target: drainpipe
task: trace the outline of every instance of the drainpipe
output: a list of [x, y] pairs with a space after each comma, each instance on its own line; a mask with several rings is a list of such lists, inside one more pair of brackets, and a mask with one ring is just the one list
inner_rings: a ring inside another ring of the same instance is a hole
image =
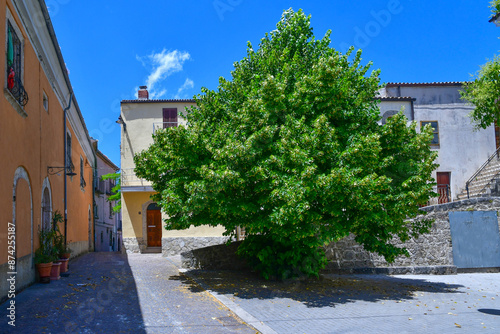
[[[88, 236], [92, 238], [91, 244], [94, 252], [95, 252], [95, 221], [94, 212], [96, 203], [95, 198], [95, 185], [98, 168], [97, 165], [97, 157], [96, 150], [94, 150], [94, 146], [92, 144], [92, 150], [94, 158], [94, 165], [92, 173], [92, 208], [91, 214], [92, 232], [92, 236]], [[89, 249], [90, 253], [91, 249]]]
[[67, 166], [67, 133], [66, 135], [67, 129], [67, 111], [70, 109], [73, 96], [73, 92], [71, 92], [69, 101], [68, 106], [64, 109], [63, 114], [63, 120], [64, 152], [64, 163], [65, 167], [64, 172], [64, 243], [67, 247], [67, 168], [71, 166]]

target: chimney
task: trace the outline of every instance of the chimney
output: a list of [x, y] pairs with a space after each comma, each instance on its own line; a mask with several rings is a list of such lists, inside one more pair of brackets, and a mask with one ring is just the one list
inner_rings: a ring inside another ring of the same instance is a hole
[[140, 86], [139, 88], [138, 95], [138, 99], [141, 100], [148, 100], [149, 98], [149, 94], [147, 88], [147, 86]]

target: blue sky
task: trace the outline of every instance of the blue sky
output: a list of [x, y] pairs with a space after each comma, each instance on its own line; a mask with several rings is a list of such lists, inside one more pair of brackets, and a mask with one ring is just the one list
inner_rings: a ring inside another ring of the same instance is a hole
[[150, 97], [163, 98], [190, 98], [201, 91], [201, 87], [216, 89], [220, 75], [229, 79], [234, 62], [245, 57], [248, 40], [256, 49], [261, 38], [275, 27], [285, 8], [302, 9], [311, 16], [311, 23], [317, 38], [323, 37], [327, 30], [331, 29], [332, 47], [342, 51], [350, 44], [362, 49], [364, 61], [372, 60], [375, 68], [380, 68], [382, 82], [468, 81], [485, 61], [498, 53], [500, 29], [488, 22], [489, 12], [487, 0], [439, 0], [353, 0], [303, 1], [267, 0], [175, 0], [149, 1], [111, 0], [106, 1], [46, 0], [59, 43], [70, 74], [70, 78], [90, 135], [99, 140], [99, 147], [115, 164], [120, 165], [119, 143], [120, 139], [119, 125], [115, 123], [119, 115], [121, 99], [134, 99], [138, 85], [149, 85]]

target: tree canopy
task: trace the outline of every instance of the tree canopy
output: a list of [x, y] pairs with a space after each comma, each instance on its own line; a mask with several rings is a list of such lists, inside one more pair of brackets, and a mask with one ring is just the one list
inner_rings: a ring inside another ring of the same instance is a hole
[[461, 92], [462, 98], [475, 105], [475, 109], [470, 114], [471, 119], [476, 128], [481, 129], [479, 128], [485, 129], [496, 121], [500, 121], [500, 58], [497, 56], [482, 66], [473, 82], [465, 83], [463, 92]]
[[168, 216], [165, 222], [166, 229], [184, 229], [194, 225], [223, 225], [229, 234], [242, 225], [248, 235], [239, 249], [239, 254], [266, 277], [288, 277], [301, 273], [316, 275], [326, 260], [321, 246], [351, 234], [369, 251], [378, 252], [389, 261], [408, 252], [391, 244], [391, 240], [396, 237], [404, 241], [427, 230], [430, 223], [426, 221], [406, 221], [419, 213], [418, 206], [426, 203], [433, 194], [431, 172], [437, 167], [433, 162], [436, 156], [428, 146], [432, 135], [429, 127], [420, 134], [415, 131], [416, 124], [407, 125], [407, 120], [401, 113], [389, 119], [384, 126], [379, 125], [380, 115], [376, 97], [379, 86], [379, 70], [369, 72], [372, 63], [363, 66], [360, 51], [342, 54], [330, 47], [330, 31], [319, 41], [314, 37], [309, 15], [291, 10], [285, 11], [275, 30], [265, 35], [256, 51], [249, 42], [246, 57], [234, 64], [231, 80], [220, 78], [217, 90], [204, 89], [195, 99], [198, 105], [187, 111], [188, 126], [165, 129], [154, 134], [154, 144], [135, 156], [137, 176], [151, 180], [156, 193], [154, 197]]

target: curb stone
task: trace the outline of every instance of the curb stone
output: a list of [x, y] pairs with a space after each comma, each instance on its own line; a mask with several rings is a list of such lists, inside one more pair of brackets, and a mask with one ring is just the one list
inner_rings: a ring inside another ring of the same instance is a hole
[[211, 288], [193, 276], [189, 274], [188, 270], [180, 268], [179, 272], [186, 276], [187, 276], [209, 293], [220, 302], [234, 313], [246, 323], [253, 327], [263, 334], [277, 334], [277, 332], [272, 329], [268, 326], [254, 317], [242, 308], [225, 296], [214, 291], [210, 289]]

